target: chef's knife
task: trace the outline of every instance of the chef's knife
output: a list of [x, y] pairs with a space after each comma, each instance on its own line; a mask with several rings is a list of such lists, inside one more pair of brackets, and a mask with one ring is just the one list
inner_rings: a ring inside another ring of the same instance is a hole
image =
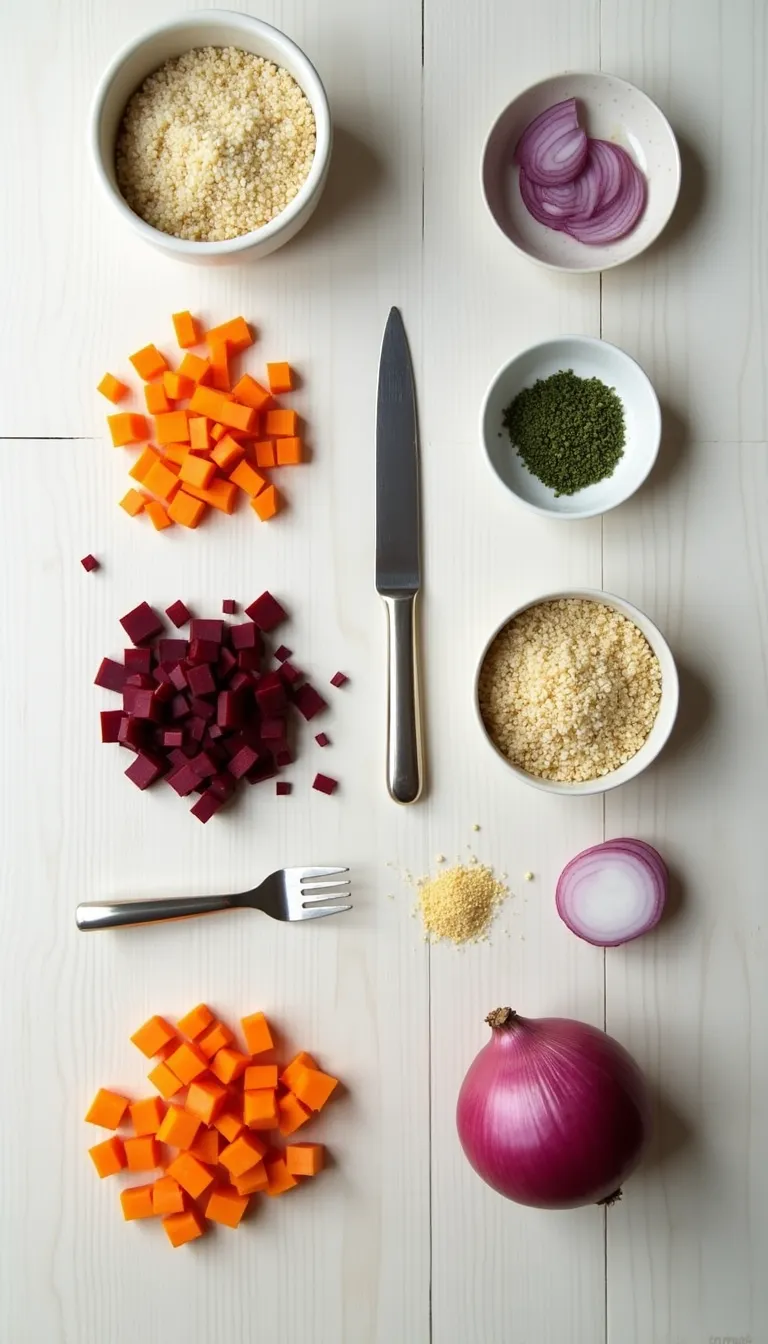
[[415, 610], [421, 577], [418, 436], [413, 368], [400, 310], [392, 308], [387, 322], [380, 359], [377, 406], [376, 529], [376, 588], [387, 608], [388, 637], [387, 785], [392, 798], [399, 803], [413, 803], [419, 797], [422, 785], [421, 733], [416, 658]]

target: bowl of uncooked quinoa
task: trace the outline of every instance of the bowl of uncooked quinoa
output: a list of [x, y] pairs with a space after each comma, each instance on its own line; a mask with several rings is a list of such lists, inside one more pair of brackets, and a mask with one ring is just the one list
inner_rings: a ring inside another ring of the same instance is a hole
[[264, 256], [286, 243], [301, 229], [316, 208], [327, 179], [332, 139], [330, 113], [325, 90], [313, 65], [296, 44], [277, 29], [246, 14], [213, 10], [192, 12], [140, 36], [117, 55], [99, 84], [92, 110], [91, 141], [96, 174], [119, 213], [144, 240], [186, 261], [210, 263]]
[[516, 609], [493, 634], [481, 657], [475, 685], [475, 703], [484, 734], [497, 755], [522, 781], [551, 793], [582, 795], [604, 792], [633, 779], [649, 766], [667, 742], [676, 718], [679, 695], [678, 675], [672, 653], [661, 632], [647, 616], [623, 599], [601, 591], [583, 589], [549, 594]]

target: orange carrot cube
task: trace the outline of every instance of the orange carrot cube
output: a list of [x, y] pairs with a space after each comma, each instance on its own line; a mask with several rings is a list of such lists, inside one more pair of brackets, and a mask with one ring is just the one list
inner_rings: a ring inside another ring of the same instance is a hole
[[234, 1176], [241, 1176], [259, 1162], [264, 1155], [266, 1148], [261, 1142], [251, 1135], [242, 1134], [219, 1153], [219, 1162]]
[[233, 1177], [233, 1184], [239, 1195], [248, 1195], [267, 1189], [267, 1175], [264, 1163], [260, 1161], [241, 1176]]
[[190, 401], [190, 412], [207, 416], [216, 422], [247, 433], [252, 432], [256, 413], [252, 408], [234, 402], [229, 395], [210, 388], [198, 385]]
[[190, 1149], [195, 1140], [201, 1123], [199, 1116], [177, 1106], [171, 1105], [168, 1109], [162, 1122], [157, 1132], [157, 1141], [182, 1149]]
[[152, 1186], [152, 1196], [153, 1212], [157, 1215], [165, 1215], [184, 1211], [185, 1203], [184, 1193], [176, 1180], [166, 1174], [155, 1181]]
[[298, 1184], [297, 1180], [288, 1170], [286, 1162], [283, 1158], [278, 1158], [264, 1162], [267, 1176], [267, 1194], [273, 1197], [278, 1197], [294, 1187]]
[[143, 483], [148, 473], [155, 464], [162, 461], [160, 456], [150, 444], [146, 446], [129, 471], [129, 476], [138, 481]]
[[176, 1248], [193, 1240], [203, 1235], [204, 1231], [204, 1222], [201, 1215], [194, 1207], [184, 1212], [172, 1214], [162, 1219], [162, 1225], [172, 1246]]
[[222, 1135], [229, 1145], [243, 1132], [244, 1128], [243, 1122], [235, 1115], [230, 1112], [225, 1112], [217, 1117], [213, 1122], [215, 1127]]
[[148, 500], [145, 506], [145, 512], [150, 518], [155, 530], [161, 531], [173, 525], [173, 521], [169, 516], [164, 506], [160, 501], [152, 500]]
[[153, 416], [169, 412], [171, 408], [163, 380], [158, 382], [145, 384], [144, 394], [147, 411]]
[[215, 423], [212, 428], [210, 436], [212, 444], [216, 444], [226, 435], [227, 431], [225, 426], [219, 423]]
[[167, 370], [163, 375], [163, 386], [167, 397], [173, 401], [183, 400], [190, 397], [195, 385], [192, 380], [179, 372]]
[[97, 386], [97, 390], [108, 400], [114, 404], [118, 403], [129, 393], [129, 387], [110, 373], [106, 373]]
[[190, 439], [190, 447], [193, 452], [202, 453], [208, 453], [212, 445], [208, 417], [194, 416], [189, 419]]
[[175, 1039], [175, 1032], [165, 1019], [159, 1016], [153, 1016], [144, 1023], [130, 1038], [131, 1042], [148, 1058], [158, 1055]]
[[128, 1138], [124, 1139], [124, 1146], [127, 1166], [130, 1171], [145, 1171], [154, 1169], [160, 1165], [161, 1154], [158, 1139], [152, 1134], [151, 1136]]
[[118, 1128], [129, 1104], [129, 1099], [121, 1094], [118, 1094], [107, 1089], [99, 1089], [85, 1117], [86, 1122], [114, 1130]]
[[246, 461], [241, 460], [228, 476], [230, 480], [251, 497], [255, 497], [267, 484], [264, 478], [257, 473]]
[[207, 1125], [211, 1125], [223, 1109], [229, 1095], [226, 1087], [219, 1083], [199, 1078], [190, 1084], [185, 1104], [186, 1109]]
[[276, 363], [267, 363], [267, 373], [270, 390], [273, 394], [287, 393], [293, 390], [293, 376], [290, 364], [283, 362]]
[[267, 1019], [263, 1012], [257, 1012], [241, 1019], [241, 1025], [248, 1050], [251, 1055], [258, 1055], [274, 1048], [274, 1042]]
[[230, 1047], [223, 1047], [214, 1057], [210, 1065], [211, 1070], [222, 1083], [229, 1084], [242, 1075], [249, 1062], [249, 1057]]
[[146, 498], [143, 494], [131, 487], [120, 501], [120, 506], [129, 516], [134, 517], [141, 513], [145, 508]]
[[163, 373], [168, 367], [166, 359], [153, 344], [149, 344], [129, 357], [130, 361], [141, 378], [147, 381]]
[[185, 488], [186, 494], [227, 514], [231, 514], [234, 510], [238, 494], [237, 487], [226, 480], [216, 476], [208, 487], [204, 489], [187, 484]]
[[212, 1221], [233, 1228], [237, 1228], [248, 1206], [249, 1200], [248, 1195], [240, 1195], [234, 1190], [225, 1187], [216, 1190], [211, 1194], [206, 1209], [206, 1216]]
[[208, 1062], [197, 1046], [188, 1042], [183, 1042], [167, 1059], [167, 1065], [186, 1086], [206, 1070]]
[[148, 1075], [149, 1079], [161, 1095], [166, 1100], [173, 1096], [181, 1090], [182, 1083], [165, 1062], [160, 1062]]
[[311, 1112], [290, 1092], [278, 1099], [278, 1128], [284, 1137], [291, 1135], [311, 1118]]
[[274, 441], [270, 439], [266, 440], [256, 441], [253, 445], [253, 451], [255, 456], [256, 464], [259, 468], [270, 468], [276, 466], [277, 459]]
[[229, 365], [229, 352], [227, 342], [223, 340], [210, 340], [209, 344], [210, 356], [210, 384], [219, 391], [229, 392], [231, 388]]
[[126, 1161], [123, 1142], [119, 1137], [114, 1136], [92, 1147], [88, 1151], [100, 1178], [115, 1174], [126, 1166]]
[[206, 1004], [200, 1003], [178, 1020], [177, 1029], [180, 1033], [193, 1039], [198, 1037], [209, 1028], [214, 1021], [214, 1015]]
[[152, 1195], [152, 1183], [139, 1186], [127, 1187], [121, 1191], [120, 1198], [124, 1219], [128, 1221], [150, 1217], [154, 1215]]
[[162, 499], [171, 500], [178, 489], [179, 484], [177, 476], [163, 460], [154, 464], [148, 472], [143, 483], [147, 489]]
[[293, 410], [277, 409], [267, 411], [265, 418], [265, 432], [267, 436], [278, 437], [291, 437], [296, 435], [298, 430], [298, 414]]
[[323, 1108], [332, 1093], [338, 1084], [338, 1080], [320, 1070], [304, 1067], [298, 1072], [293, 1081], [292, 1090], [294, 1094], [309, 1110], [318, 1111]]
[[265, 1089], [276, 1089], [278, 1084], [278, 1066], [274, 1063], [248, 1066], [245, 1071], [243, 1087], [245, 1091]]
[[165, 1112], [164, 1104], [159, 1098], [155, 1096], [133, 1103], [128, 1107], [135, 1134], [138, 1137], [156, 1134], [162, 1124]]
[[186, 353], [179, 366], [178, 373], [193, 384], [201, 383], [210, 381], [211, 365], [209, 360], [192, 353]]
[[145, 416], [136, 413], [122, 412], [107, 417], [107, 422], [110, 430], [113, 446], [117, 447], [138, 443], [148, 438], [148, 428]]
[[172, 314], [172, 321], [174, 326], [177, 342], [180, 347], [185, 349], [202, 342], [202, 335], [198, 320], [187, 310]]
[[276, 444], [277, 458], [277, 465], [281, 466], [302, 464], [303, 456], [302, 440], [297, 437], [277, 438]]
[[294, 1176], [313, 1176], [317, 1174], [323, 1169], [325, 1149], [322, 1143], [300, 1143], [285, 1146], [284, 1155], [287, 1168], [290, 1174]]
[[189, 418], [186, 410], [176, 410], [155, 416], [155, 434], [158, 444], [162, 445], [174, 442], [189, 442]]
[[250, 500], [250, 505], [262, 521], [268, 521], [276, 515], [280, 508], [280, 497], [275, 486], [270, 485], [257, 496]]
[[195, 1157], [188, 1152], [182, 1152], [168, 1165], [167, 1174], [173, 1177], [178, 1183], [193, 1199], [197, 1199], [209, 1186], [213, 1181], [213, 1173]]
[[223, 1023], [217, 1020], [212, 1027], [208, 1028], [198, 1040], [197, 1045], [208, 1060], [213, 1057], [217, 1051], [232, 1043], [234, 1039], [234, 1033]]
[[279, 1076], [279, 1082], [289, 1090], [293, 1090], [293, 1082], [303, 1068], [317, 1069], [318, 1065], [315, 1059], [309, 1053], [301, 1051], [290, 1060]]
[[182, 462], [179, 474], [180, 481], [194, 485], [200, 488], [206, 488], [216, 474], [216, 468], [213, 462], [202, 457], [189, 453]]
[[243, 317], [239, 316], [205, 332], [205, 339], [209, 346], [213, 342], [226, 341], [232, 351], [236, 353], [243, 351], [255, 342], [248, 324]]
[[238, 381], [232, 389], [233, 395], [238, 401], [250, 407], [256, 411], [260, 411], [272, 403], [271, 393], [250, 375], [244, 374]]
[[188, 1151], [204, 1164], [215, 1166], [218, 1160], [219, 1144], [219, 1135], [215, 1129], [205, 1128], [200, 1130], [196, 1139]]
[[191, 497], [191, 494], [184, 490], [179, 490], [170, 503], [168, 510], [169, 517], [176, 522], [191, 529], [196, 528], [201, 520], [205, 513], [205, 503]]
[[272, 1089], [260, 1089], [244, 1092], [244, 1119], [246, 1124], [250, 1129], [263, 1130], [269, 1130], [277, 1127], [279, 1118], [277, 1107], [276, 1092]]
[[229, 434], [225, 434], [216, 445], [211, 454], [211, 459], [223, 472], [228, 472], [244, 457], [244, 449], [242, 445], [234, 440]]
[[183, 443], [181, 444], [171, 443], [164, 446], [164, 454], [163, 461], [167, 464], [173, 464], [180, 467], [190, 452], [190, 445]]

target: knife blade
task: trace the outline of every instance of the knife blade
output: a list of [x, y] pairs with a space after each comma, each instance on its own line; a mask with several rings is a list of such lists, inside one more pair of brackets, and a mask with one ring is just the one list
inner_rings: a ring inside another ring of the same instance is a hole
[[397, 308], [390, 309], [380, 356], [376, 426], [376, 540], [375, 583], [387, 609], [388, 637], [387, 787], [395, 802], [410, 803], [418, 799], [422, 785], [422, 756], [416, 649], [416, 600], [421, 584], [421, 560], [418, 428], [413, 368], [402, 316]]

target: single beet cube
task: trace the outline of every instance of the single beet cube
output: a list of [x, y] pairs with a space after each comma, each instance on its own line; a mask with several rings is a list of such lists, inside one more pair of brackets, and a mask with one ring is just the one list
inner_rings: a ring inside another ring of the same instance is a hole
[[316, 790], [328, 795], [333, 794], [338, 786], [338, 781], [319, 772], [314, 779], [312, 787]]
[[151, 690], [155, 690], [156, 686], [153, 676], [148, 676], [142, 673], [132, 673], [126, 680], [125, 686]]
[[173, 767], [178, 768], [182, 766], [186, 766], [188, 758], [180, 747], [175, 747], [167, 752], [167, 758]]
[[139, 687], [125, 686], [123, 693], [123, 702], [124, 708], [133, 718], [157, 722], [161, 717], [161, 708], [156, 699], [153, 691]]
[[252, 785], [267, 781], [275, 776], [276, 771], [272, 757], [268, 754], [258, 760], [257, 762], [248, 773], [246, 777], [247, 782]]
[[134, 645], [140, 645], [145, 644], [163, 631], [163, 624], [161, 619], [148, 603], [143, 602], [120, 619], [120, 623]]
[[193, 742], [198, 743], [202, 742], [206, 729], [206, 721], [201, 717], [193, 716], [185, 726], [185, 730], [188, 736]]
[[193, 638], [190, 644], [188, 655], [188, 661], [192, 664], [214, 663], [218, 661], [221, 646], [213, 640], [202, 638]]
[[227, 801], [232, 795], [236, 788], [236, 781], [228, 771], [221, 771], [213, 776], [209, 784], [209, 792], [213, 793], [223, 801]]
[[279, 662], [283, 663], [289, 659], [292, 655], [292, 650], [281, 644], [275, 652], [274, 656]]
[[291, 752], [288, 748], [284, 748], [277, 751], [274, 756], [275, 764], [280, 768], [285, 767], [293, 763], [293, 757]]
[[252, 689], [253, 683], [248, 673], [240, 669], [238, 669], [229, 676], [229, 687], [232, 692], [236, 693]]
[[222, 647], [220, 653], [216, 666], [216, 674], [222, 681], [237, 664], [237, 659], [232, 650], [226, 647]]
[[228, 768], [229, 772], [235, 779], [239, 779], [246, 775], [249, 770], [253, 767], [258, 760], [258, 752], [248, 745], [243, 745], [230, 760]]
[[122, 691], [129, 674], [123, 664], [108, 658], [103, 658], [94, 681], [95, 685], [117, 692]]
[[166, 776], [166, 781], [179, 796], [183, 797], [194, 791], [199, 783], [199, 778], [188, 761], [183, 765], [179, 766], [170, 774]]
[[198, 639], [213, 642], [220, 646], [223, 641], [225, 625], [223, 621], [216, 619], [202, 619], [196, 618], [190, 622], [190, 635], [193, 640]]
[[301, 680], [304, 674], [289, 661], [285, 661], [279, 669], [278, 674], [287, 685], [294, 685]]
[[254, 647], [240, 650], [237, 655], [237, 665], [240, 670], [246, 671], [259, 672], [263, 655], [260, 649]]
[[283, 621], [287, 619], [287, 614], [281, 604], [266, 590], [261, 596], [245, 609], [245, 613], [263, 633], [268, 633]]
[[220, 691], [217, 699], [216, 720], [219, 727], [226, 729], [232, 729], [241, 725], [243, 718], [243, 702], [241, 694], [236, 690]]
[[182, 745], [182, 752], [187, 763], [199, 753], [200, 747], [200, 741], [197, 740], [186, 731]]
[[125, 666], [131, 674], [138, 673], [150, 675], [152, 671], [153, 651], [149, 648], [136, 648], [132, 647], [124, 649], [124, 658]]
[[121, 716], [121, 721], [118, 731], [118, 742], [129, 749], [137, 751], [146, 744], [147, 730], [148, 724], [126, 714]]
[[218, 762], [204, 750], [194, 757], [190, 759], [190, 768], [194, 770], [199, 779], [204, 779], [209, 778], [217, 773], [218, 767]]
[[237, 650], [248, 648], [261, 648], [262, 643], [259, 631], [253, 623], [249, 621], [241, 624], [233, 625], [229, 631], [232, 647]]
[[317, 734], [315, 739], [317, 743], [320, 747], [325, 747], [330, 745], [330, 740], [326, 733], [322, 732]]
[[82, 566], [87, 572], [91, 572], [99, 568], [99, 561], [90, 553], [82, 558], [80, 562]]
[[152, 672], [152, 680], [156, 686], [164, 685], [168, 685], [172, 686], [170, 675], [170, 670], [174, 664], [164, 663], [159, 663]]
[[191, 620], [191, 616], [189, 610], [181, 600], [177, 600], [170, 606], [166, 610], [166, 614], [176, 628], [180, 628]]
[[145, 789], [163, 774], [167, 768], [167, 764], [165, 760], [148, 752], [140, 751], [124, 774], [140, 789]]
[[276, 718], [264, 718], [261, 723], [260, 730], [261, 739], [265, 743], [282, 742], [285, 736], [285, 719], [274, 717]]
[[121, 710], [108, 710], [100, 712], [101, 734], [101, 739], [102, 743], [113, 743], [119, 741], [119, 730], [123, 715]]
[[276, 782], [276, 794], [279, 796], [283, 796], [290, 795], [292, 791], [292, 786], [291, 782], [281, 781]]
[[191, 712], [194, 717], [201, 718], [207, 725], [215, 716], [216, 710], [211, 701], [198, 697], [192, 697], [189, 702]]
[[179, 729], [164, 729], [162, 736], [163, 746], [167, 748], [181, 748], [183, 740], [183, 730]]
[[216, 691], [217, 685], [209, 664], [205, 662], [191, 666], [186, 674], [189, 687], [195, 696], [213, 695]]
[[338, 671], [330, 680], [330, 684], [336, 688], [340, 688], [347, 684], [349, 680], [348, 676], [342, 672]]
[[234, 615], [237, 610], [237, 604], [235, 600], [231, 599], [224, 599], [222, 602], [222, 613], [229, 615]]
[[304, 718], [308, 721], [327, 708], [327, 703], [310, 683], [306, 683], [294, 691], [294, 702], [297, 708]]
[[214, 722], [208, 726], [207, 733], [207, 737], [211, 740], [215, 741], [221, 738], [224, 733], [224, 729]]
[[154, 692], [156, 701], [160, 704], [164, 705], [170, 702], [174, 697], [176, 692], [170, 681], [161, 684], [156, 687]]
[[186, 718], [190, 715], [191, 711], [188, 699], [184, 694], [176, 694], [170, 703], [169, 711], [171, 719], [177, 721]]
[[204, 824], [220, 809], [224, 801], [209, 789], [207, 789], [193, 806], [190, 810], [192, 815]]
[[177, 691], [182, 691], [186, 689], [188, 684], [185, 669], [187, 665], [183, 662], [177, 662], [169, 673], [170, 681]]
[[256, 697], [259, 707], [264, 714], [270, 716], [281, 713], [286, 708], [287, 700], [285, 688], [278, 673], [271, 672], [262, 677], [256, 689]]
[[180, 638], [162, 638], [158, 641], [157, 648], [158, 656], [161, 662], [171, 662], [175, 663], [187, 657], [188, 648], [188, 641]]

